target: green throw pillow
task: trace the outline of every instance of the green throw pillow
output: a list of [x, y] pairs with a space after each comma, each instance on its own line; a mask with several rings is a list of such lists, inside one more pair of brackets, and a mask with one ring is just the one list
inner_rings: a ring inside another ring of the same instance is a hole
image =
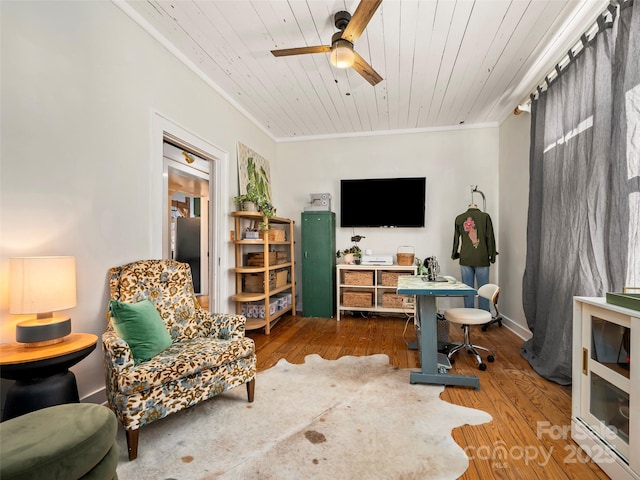
[[143, 300], [137, 303], [128, 303], [112, 300], [109, 306], [113, 320], [116, 333], [129, 344], [136, 364], [150, 359], [170, 346], [173, 342], [160, 316], [153, 303], [148, 300]]

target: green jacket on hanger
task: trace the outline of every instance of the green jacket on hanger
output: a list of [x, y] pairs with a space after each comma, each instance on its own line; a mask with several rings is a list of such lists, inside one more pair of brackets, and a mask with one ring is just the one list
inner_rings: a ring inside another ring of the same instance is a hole
[[457, 216], [455, 220], [452, 259], [460, 259], [460, 265], [479, 267], [486, 266], [495, 262], [497, 254], [496, 245], [492, 223], [490, 215], [471, 205], [467, 211]]

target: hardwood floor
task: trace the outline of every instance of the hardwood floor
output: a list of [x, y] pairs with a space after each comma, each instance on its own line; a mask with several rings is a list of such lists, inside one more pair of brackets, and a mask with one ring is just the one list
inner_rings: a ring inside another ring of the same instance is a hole
[[[440, 397], [445, 401], [485, 411], [492, 415], [494, 421], [480, 426], [464, 426], [454, 430], [453, 437], [470, 458], [470, 466], [461, 479], [554, 479], [608, 479], [607, 475], [583, 453], [570, 438], [571, 390], [540, 377], [519, 354], [522, 340], [506, 328], [493, 325], [486, 333], [475, 327], [471, 333], [474, 343], [492, 348], [496, 355], [496, 362], [488, 364], [487, 371], [478, 371], [472, 356], [463, 351], [457, 354], [452, 373], [479, 376], [481, 385], [479, 390], [463, 387], [446, 387]], [[382, 316], [370, 318], [341, 317], [341, 321], [288, 316], [281, 319], [272, 329], [270, 335], [264, 335], [263, 330], [248, 331], [247, 335], [255, 340], [259, 371], [271, 368], [281, 357], [292, 363], [303, 363], [305, 356], [315, 353], [326, 359], [334, 359], [347, 355], [360, 356], [381, 353], [387, 354], [391, 364], [400, 368], [419, 368], [418, 352], [407, 348], [407, 342], [415, 340], [414, 327], [403, 319]], [[451, 341], [461, 340], [461, 332], [455, 326], [451, 330]]]

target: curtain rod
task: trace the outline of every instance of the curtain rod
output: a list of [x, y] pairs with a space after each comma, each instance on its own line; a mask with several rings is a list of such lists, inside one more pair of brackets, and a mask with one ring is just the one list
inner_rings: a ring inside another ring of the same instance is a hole
[[556, 64], [554, 68], [537, 85], [526, 101], [520, 104], [515, 107], [513, 113], [518, 115], [524, 112], [531, 113], [531, 101], [543, 91], [547, 89], [584, 50], [596, 37], [601, 31], [612, 26], [617, 14], [618, 8], [625, 8], [633, 4], [633, 0], [610, 0], [609, 4], [598, 16], [595, 22], [586, 30], [569, 50]]

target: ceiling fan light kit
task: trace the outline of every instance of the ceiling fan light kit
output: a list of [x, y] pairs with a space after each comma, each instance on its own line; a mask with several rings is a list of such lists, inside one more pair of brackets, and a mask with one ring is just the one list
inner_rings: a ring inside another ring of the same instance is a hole
[[338, 35], [338, 39], [332, 42], [330, 60], [333, 66], [343, 69], [352, 67], [355, 61], [355, 57], [352, 44], [346, 40], [340, 38], [341, 32], [334, 34], [334, 38]]
[[343, 69], [352, 68], [373, 86], [382, 81], [382, 77], [353, 49], [355, 41], [360, 37], [373, 15], [383, 0], [361, 0], [353, 16], [349, 12], [339, 11], [334, 16], [334, 25], [340, 30], [332, 36], [331, 45], [323, 45], [274, 50], [270, 51], [275, 57], [316, 53], [330, 53], [330, 62], [334, 67]]

